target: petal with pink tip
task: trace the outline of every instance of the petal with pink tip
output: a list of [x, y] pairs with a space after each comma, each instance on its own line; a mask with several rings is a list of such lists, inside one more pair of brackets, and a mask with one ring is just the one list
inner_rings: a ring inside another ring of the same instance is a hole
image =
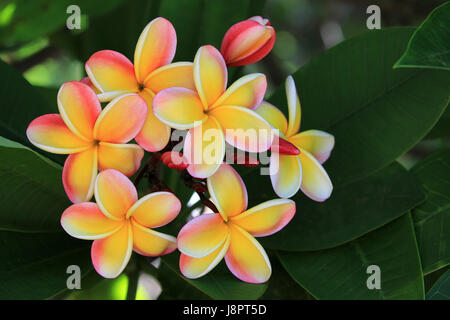
[[213, 117], [208, 117], [208, 119], [198, 126], [189, 130], [186, 136], [183, 150], [185, 159], [187, 160], [188, 166], [187, 171], [194, 177], [202, 179], [210, 176], [215, 173], [223, 161], [225, 153], [225, 140], [222, 129], [217, 121]]
[[200, 278], [208, 273], [222, 260], [228, 249], [230, 242], [230, 237], [229, 234], [223, 244], [214, 251], [206, 256], [202, 258], [194, 258], [181, 253], [180, 257], [179, 266], [182, 274], [186, 277], [192, 279]]
[[61, 86], [57, 95], [57, 103], [60, 114], [64, 121], [71, 131], [81, 138], [90, 141], [93, 139], [93, 131], [95, 123], [101, 111], [101, 105], [94, 91], [88, 86], [78, 81], [74, 81], [70, 82], [66, 82]]
[[270, 174], [271, 182], [275, 192], [279, 197], [284, 198], [289, 198], [296, 194], [300, 188], [302, 181], [302, 177], [303, 173], [302, 164], [299, 157], [295, 155], [281, 155], [277, 153], [273, 152], [270, 158]]
[[271, 272], [271, 267], [269, 259], [264, 249], [255, 238], [239, 226], [231, 223], [229, 227], [231, 236], [230, 245], [225, 256], [226, 263], [231, 272], [238, 278], [243, 281], [251, 283], [264, 283], [270, 278]]
[[91, 255], [93, 266], [98, 273], [105, 278], [116, 278], [125, 268], [128, 263], [132, 253], [133, 245], [133, 236], [131, 228], [131, 222], [125, 221], [120, 229], [111, 235], [105, 238], [96, 240], [93, 243], [91, 249]]
[[132, 220], [133, 242], [134, 251], [142, 255], [147, 256], [154, 257], [164, 255], [173, 252], [176, 248], [176, 238], [172, 236], [147, 228]]
[[314, 156], [321, 164], [325, 162], [329, 157], [334, 146], [335, 141], [334, 136], [330, 134], [323, 131], [317, 130], [307, 130], [289, 138], [289, 142], [293, 143], [298, 149], [302, 148], [306, 150]]
[[80, 152], [91, 147], [91, 143], [77, 136], [68, 128], [59, 114], [47, 114], [34, 119], [29, 125], [26, 131], [26, 134], [30, 142], [37, 147], [48, 152], [60, 154], [68, 154]]
[[177, 39], [175, 29], [169, 21], [162, 17], [158, 17], [150, 22], [143, 30], [138, 40], [134, 55], [135, 71], [136, 77], [141, 84], [152, 71], [171, 62], [175, 54]]
[[246, 187], [241, 177], [232, 166], [224, 162], [217, 171], [212, 176], [207, 179], [207, 187], [214, 203], [222, 216], [223, 216], [224, 220], [228, 220], [228, 217], [232, 217], [238, 215], [247, 209], [248, 199]]
[[95, 146], [84, 151], [74, 154], [69, 155], [65, 162], [62, 175], [63, 186], [68, 197], [73, 203], [77, 203], [89, 201], [93, 197], [95, 179], [97, 175], [97, 149]]
[[285, 87], [289, 114], [289, 123], [287, 131], [285, 136], [289, 137], [295, 134], [299, 131], [300, 127], [301, 117], [301, 109], [299, 97], [298, 97], [296, 88], [295, 83], [292, 76], [288, 76], [285, 83]]
[[126, 143], [135, 138], [141, 129], [145, 121], [147, 114], [147, 104], [143, 98], [136, 94], [126, 94], [114, 99], [102, 111], [98, 118], [94, 128], [94, 138], [100, 141], [114, 143]]
[[219, 214], [203, 214], [189, 221], [180, 231], [177, 238], [178, 248], [181, 252], [195, 258], [202, 258], [207, 256], [221, 246], [225, 241], [229, 232], [228, 228]]
[[307, 196], [316, 201], [322, 202], [329, 198], [331, 194], [333, 187], [332, 183], [326, 171], [314, 156], [304, 149], [300, 148], [301, 153], [299, 155], [303, 170], [303, 175], [302, 180], [301, 189]]
[[173, 193], [163, 191], [151, 193], [138, 200], [127, 212], [127, 218], [131, 216], [140, 224], [148, 228], [156, 228], [165, 225], [171, 221], [177, 216], [181, 209], [181, 202]]
[[109, 236], [120, 228], [121, 228], [123, 222], [109, 219], [102, 213], [97, 204], [90, 202], [83, 202], [71, 206], [64, 211], [61, 217], [61, 225], [66, 232], [73, 237], [80, 239], [92, 240], [99, 239]]
[[287, 130], [288, 126], [288, 122], [282, 111], [273, 105], [266, 101], [263, 101], [254, 111], [261, 116], [275, 129], [279, 130], [279, 135], [284, 136]]
[[205, 109], [214, 104], [217, 99], [224, 93], [227, 85], [227, 77], [228, 77], [226, 65], [221, 54], [217, 49], [210, 45], [200, 47], [194, 58], [194, 80], [197, 91]]
[[198, 125], [205, 120], [206, 120], [207, 116], [203, 111], [202, 104], [196, 92], [185, 88], [174, 87], [163, 90], [156, 95], [153, 100], [153, 110], [157, 118], [169, 126], [173, 128], [182, 130], [192, 128]]
[[80, 82], [88, 86], [97, 94], [101, 93], [101, 91], [95, 87], [95, 86], [89, 78], [90, 77], [85, 77], [81, 79]]
[[189, 62], [175, 62], [177, 63], [172, 63], [159, 68], [152, 72], [147, 78], [144, 83], [145, 88], [149, 89], [155, 94], [165, 89], [172, 87], [181, 87], [193, 90], [195, 90], [195, 86], [193, 76], [193, 63]]
[[100, 142], [98, 148], [98, 165], [100, 171], [108, 169], [114, 169], [119, 171], [129, 177], [136, 173], [140, 166], [142, 159], [144, 155], [144, 150], [136, 144], [116, 144], [104, 142]]
[[140, 94], [145, 100], [148, 106], [147, 117], [141, 130], [135, 138], [136, 142], [145, 150], [151, 152], [156, 152], [162, 150], [166, 146], [170, 139], [171, 131], [170, 127], [158, 119], [154, 114], [152, 106], [153, 102], [153, 98], [152, 94], [147, 90], [149, 89], [144, 89]]
[[137, 192], [135, 187], [131, 181], [124, 175], [118, 171], [113, 169], [108, 169], [99, 173], [96, 180], [94, 193], [97, 204], [103, 213], [108, 217], [115, 220], [123, 219], [129, 209], [137, 200]]
[[267, 85], [267, 81], [265, 75], [258, 73], [253, 73], [245, 76], [239, 79], [230, 86], [216, 101], [209, 109], [224, 105], [232, 105], [244, 107], [252, 109], [257, 106], [261, 103], [264, 97], [266, 91]]
[[249, 209], [241, 214], [230, 219], [234, 224], [238, 225], [255, 237], [259, 237], [272, 235], [280, 230], [289, 223], [295, 214], [296, 206], [294, 201], [287, 199], [276, 199], [267, 201]]
[[85, 65], [85, 69], [91, 81], [101, 94], [105, 94], [108, 96], [101, 101], [109, 101], [125, 93], [134, 92], [138, 91], [138, 84], [135, 75], [133, 65], [129, 59], [120, 53], [112, 50], [103, 50], [95, 53], [89, 58]]
[[247, 108], [235, 106], [221, 106], [210, 111], [209, 115], [213, 117], [218, 121], [225, 132], [225, 138], [227, 142], [238, 149], [250, 152], [264, 152], [270, 148], [273, 138], [273, 131], [269, 123], [254, 111]]

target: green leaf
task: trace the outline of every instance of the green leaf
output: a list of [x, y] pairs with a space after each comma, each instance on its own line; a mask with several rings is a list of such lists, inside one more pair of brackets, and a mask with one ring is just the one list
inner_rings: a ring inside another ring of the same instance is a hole
[[[423, 277], [411, 218], [409, 213], [383, 227], [347, 244], [331, 249], [312, 252], [298, 253], [279, 252], [279, 257], [281, 262], [293, 279], [314, 296], [319, 299], [424, 299]], [[373, 275], [373, 271], [367, 273], [367, 267], [376, 264], [380, 269], [380, 280], [381, 288], [369, 290], [367, 286], [368, 278]]]
[[61, 0], [57, 1], [45, 0], [35, 0], [33, 1], [19, 0], [17, 1], [8, 1], [3, 4], [0, 9], [10, 6], [13, 10], [12, 19], [8, 24], [0, 29], [0, 33], [1, 45], [7, 47], [22, 44], [48, 34], [54, 32], [58, 29], [66, 26], [66, 21], [73, 12], [69, 13], [65, 12], [70, 5], [78, 5], [80, 9], [80, 13], [89, 17], [94, 17], [105, 13], [116, 7], [124, 0], [99, 0], [95, 1], [83, 0]]
[[252, 284], [244, 282], [236, 278], [227, 268], [223, 261], [218, 265], [209, 273], [201, 278], [194, 280], [188, 279], [181, 275], [179, 268], [179, 253], [174, 253], [169, 255], [162, 257], [162, 261], [176, 276], [180, 277], [190, 285], [199, 290], [211, 298], [218, 300], [252, 300], [257, 299], [262, 296], [267, 288], [267, 284]]
[[[335, 136], [336, 145], [329, 160], [325, 164], [325, 168], [329, 174], [334, 185], [346, 184], [368, 175], [388, 165], [422, 139], [430, 130], [445, 110], [449, 100], [450, 73], [440, 70], [391, 69], [394, 63], [405, 49], [408, 40], [413, 32], [413, 28], [390, 28], [382, 30], [373, 30], [345, 41], [330, 49], [303, 67], [293, 75], [296, 83], [302, 105], [302, 130], [311, 129], [325, 130]], [[280, 87], [270, 101], [286, 111], [286, 100], [284, 88]]]
[[63, 232], [47, 233], [28, 233], [22, 232], [0, 231], [0, 243], [4, 244], [0, 253], [0, 299], [43, 299], [51, 297], [67, 288], [66, 282], [70, 274], [66, 273], [68, 265], [79, 265], [82, 277], [92, 270], [88, 242], [73, 239]]
[[437, 152], [415, 166], [412, 171], [424, 186], [427, 197], [426, 201], [412, 211], [412, 215], [414, 222], [424, 273], [427, 274], [450, 264], [450, 149]]
[[430, 68], [450, 70], [450, 2], [446, 2], [432, 11], [432, 12], [426, 19], [417, 29], [409, 41], [406, 51], [395, 65], [395, 68], [403, 67], [418, 68]]
[[426, 299], [429, 300], [450, 300], [450, 270], [448, 270], [445, 274], [440, 277], [439, 279], [426, 295]]
[[62, 171], [61, 167], [26, 147], [0, 136], [0, 181], [0, 201], [2, 205], [0, 216], [0, 230], [5, 230], [27, 232], [53, 232], [62, 230], [59, 222], [61, 213], [70, 205], [62, 186]]
[[[335, 188], [330, 199], [322, 203], [314, 202], [300, 192], [293, 198], [297, 206], [296, 214], [290, 223], [279, 232], [269, 237], [262, 238], [261, 243], [266, 247], [274, 249], [293, 251], [303, 251], [316, 250], [333, 247], [350, 241], [395, 219], [424, 201], [425, 197], [423, 190], [415, 177], [404, 169], [400, 164], [394, 163], [386, 168], [366, 178], [345, 186], [339, 186]], [[256, 191], [257, 185], [253, 182], [249, 194]]]

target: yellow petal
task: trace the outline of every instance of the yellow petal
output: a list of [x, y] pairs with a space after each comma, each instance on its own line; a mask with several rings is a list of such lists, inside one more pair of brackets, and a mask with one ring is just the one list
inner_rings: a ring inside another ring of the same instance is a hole
[[137, 192], [132, 182], [124, 175], [117, 170], [107, 169], [98, 174], [95, 184], [95, 198], [97, 203], [104, 214], [108, 217], [115, 220], [123, 219], [129, 209], [137, 200]]
[[193, 76], [193, 63], [189, 62], [179, 62], [175, 63], [172, 63], [159, 68], [152, 72], [147, 78], [144, 83], [144, 86], [150, 90], [155, 94], [165, 89], [172, 87], [181, 87], [193, 90], [195, 90], [195, 86]]
[[286, 199], [277, 199], [273, 200], [270, 200], [253, 207], [237, 216], [231, 218], [230, 221], [235, 224], [238, 225], [252, 235], [257, 237], [268, 236], [277, 232], [287, 225], [294, 216], [296, 211], [296, 206], [294, 201]]
[[159, 232], [153, 230], [145, 227], [136, 222], [133, 218], [132, 220], [133, 242], [134, 250], [138, 253], [142, 255], [153, 257], [164, 255], [173, 252], [176, 248], [176, 238], [172, 236]]
[[222, 95], [226, 88], [227, 82], [227, 68], [222, 56], [217, 49], [210, 45], [200, 47], [194, 58], [194, 80], [197, 91], [205, 109], [214, 104], [217, 99]]
[[282, 138], [285, 135], [288, 127], [288, 122], [286, 118], [282, 112], [276, 107], [264, 100], [254, 111], [261, 116], [275, 129], [279, 130], [279, 134]]
[[152, 71], [171, 62], [175, 54], [177, 39], [175, 29], [169, 21], [161, 17], [158, 17], [150, 22], [143, 30], [138, 40], [135, 51], [134, 58], [136, 76], [139, 82], [142, 83]]
[[300, 149], [301, 153], [299, 155], [303, 170], [303, 175], [302, 180], [301, 189], [307, 196], [316, 201], [322, 202], [329, 198], [331, 194], [333, 187], [331, 181], [322, 165], [316, 160], [316, 158], [304, 149]]
[[135, 174], [141, 165], [141, 161], [144, 155], [144, 152], [142, 148], [135, 144], [116, 144], [104, 142], [100, 142], [98, 148], [98, 162], [99, 170], [114, 169], [119, 171], [129, 177]]
[[222, 216], [226, 220], [230, 217], [236, 216], [246, 210], [248, 202], [247, 192], [246, 187], [242, 179], [239, 175], [229, 164], [223, 163], [217, 171], [212, 176], [207, 179], [208, 190], [212, 198], [214, 203]]
[[239, 149], [250, 152], [262, 152], [266, 151], [270, 148], [273, 138], [272, 128], [271, 128], [270, 124], [254, 111], [247, 108], [235, 106], [221, 106], [210, 111], [209, 115], [213, 117], [218, 121], [225, 132], [225, 138], [228, 143]]
[[217, 121], [213, 117], [208, 117], [208, 119], [198, 126], [189, 130], [186, 136], [183, 150], [185, 159], [189, 165], [187, 171], [194, 177], [203, 179], [212, 175], [219, 167], [223, 161], [225, 153], [225, 140], [222, 129]]
[[289, 138], [289, 142], [293, 143], [298, 149], [302, 148], [306, 150], [314, 156], [321, 164], [325, 162], [329, 157], [334, 146], [335, 141], [334, 136], [323, 131], [315, 130], [307, 130]]
[[277, 153], [273, 152], [270, 159], [270, 174], [271, 182], [275, 192], [279, 197], [284, 198], [289, 198], [296, 194], [300, 188], [302, 180], [302, 172], [303, 174], [302, 165], [299, 156], [293, 155], [280, 155]]
[[299, 131], [300, 127], [301, 117], [301, 110], [300, 101], [297, 94], [295, 83], [292, 76], [288, 76], [286, 80], [285, 85], [289, 114], [289, 122], [288, 129], [285, 136], [289, 137], [295, 134]]

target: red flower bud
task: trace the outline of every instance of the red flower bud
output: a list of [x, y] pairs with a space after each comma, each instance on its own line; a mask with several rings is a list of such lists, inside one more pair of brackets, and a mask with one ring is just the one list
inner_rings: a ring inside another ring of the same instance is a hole
[[270, 21], [259, 16], [253, 17], [235, 24], [227, 31], [223, 39], [221, 47], [221, 53], [225, 60], [228, 66], [240, 66], [254, 63], [265, 57], [272, 50], [275, 40], [275, 29], [270, 25]]
[[[300, 150], [293, 144], [286, 140], [279, 137], [277, 138], [279, 139], [274, 139], [274, 143], [272, 145], [270, 150], [276, 152], [277, 152], [282, 155], [296, 155], [300, 154]], [[275, 141], [278, 140], [278, 142]]]
[[185, 170], [188, 166], [186, 160], [182, 154], [177, 152], [171, 151], [170, 151], [163, 153], [161, 156], [161, 160], [164, 164], [170, 168], [178, 170]]

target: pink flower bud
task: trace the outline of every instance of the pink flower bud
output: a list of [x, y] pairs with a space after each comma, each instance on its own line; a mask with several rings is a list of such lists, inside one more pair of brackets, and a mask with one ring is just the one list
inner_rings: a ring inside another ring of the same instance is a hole
[[259, 16], [253, 17], [235, 24], [228, 30], [223, 39], [221, 47], [221, 52], [228, 66], [239, 66], [246, 65], [257, 62], [266, 56], [273, 47], [275, 40], [275, 29], [270, 25], [270, 21]]

